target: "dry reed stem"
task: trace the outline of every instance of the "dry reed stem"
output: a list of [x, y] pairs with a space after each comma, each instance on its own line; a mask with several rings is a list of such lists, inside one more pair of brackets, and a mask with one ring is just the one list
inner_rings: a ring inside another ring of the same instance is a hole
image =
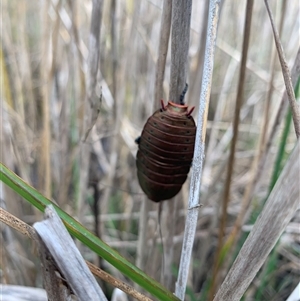
[[[184, 1], [180, 0], [173, 0], [172, 6], [168, 7], [172, 9], [171, 57], [171, 64], [169, 90], [169, 98], [172, 102], [180, 104], [180, 96], [186, 85], [187, 70], [188, 62], [188, 55], [190, 35], [190, 28], [192, 4], [191, 0]], [[164, 235], [167, 237], [165, 249], [164, 272], [165, 270], [164, 280], [164, 284], [167, 288], [171, 289], [173, 275], [172, 274], [172, 267], [174, 255], [174, 251], [173, 236], [175, 235], [176, 215], [176, 211], [178, 207], [178, 197], [174, 197], [170, 202], [165, 203], [169, 217], [165, 220], [166, 228]]]
[[[268, 131], [269, 120], [270, 122], [269, 114], [271, 105], [271, 101], [273, 92], [273, 85], [275, 77], [276, 54], [276, 48], [275, 50], [274, 45], [272, 42], [270, 65], [270, 74], [271, 72], [270, 80], [268, 86], [266, 100], [264, 115], [264, 120], [261, 138], [259, 145], [259, 153], [261, 154], [265, 145], [264, 141], [266, 140], [266, 136]], [[283, 6], [281, 12], [280, 19], [279, 32], [279, 36], [280, 38], [281, 34], [284, 22], [284, 18], [286, 9], [286, 1], [283, 1], [282, 6]]]
[[136, 264], [140, 269], [144, 270], [145, 266], [145, 260], [147, 252], [147, 235], [148, 229], [147, 229], [149, 213], [151, 206], [150, 200], [145, 196], [142, 200], [142, 203], [140, 208], [139, 225], [138, 234], [137, 253]]
[[287, 93], [290, 104], [296, 135], [298, 139], [300, 135], [300, 112], [299, 107], [296, 101], [293, 86], [291, 81], [291, 77], [290, 73], [283, 49], [282, 45], [280, 41], [280, 37], [273, 19], [273, 16], [269, 6], [268, 0], [264, 0], [265, 3], [272, 27], [277, 50], [281, 66], [284, 79]]
[[[119, 280], [102, 270], [98, 267], [91, 263], [86, 260], [86, 263], [90, 269], [93, 274], [114, 287], [118, 288], [134, 298], [141, 301], [151, 301], [151, 299], [142, 294], [138, 292], [133, 288], [125, 283]], [[16, 217], [0, 207], [0, 220], [4, 223], [18, 232], [26, 236], [35, 242], [37, 242], [37, 235], [35, 229]]]
[[236, 98], [236, 103], [234, 119], [233, 126], [233, 136], [231, 144], [226, 177], [225, 183], [224, 192], [222, 203], [222, 213], [221, 220], [219, 228], [218, 245], [214, 262], [212, 281], [209, 297], [209, 300], [212, 300], [217, 286], [219, 269], [220, 267], [220, 257], [223, 244], [223, 239], [225, 235], [225, 231], [227, 220], [227, 210], [230, 199], [230, 195], [231, 181], [233, 174], [233, 170], [235, 158], [235, 154], [237, 141], [238, 137], [238, 132], [240, 120], [240, 113], [243, 102], [244, 96], [244, 87], [246, 71], [246, 66], [249, 44], [250, 37], [251, 23], [253, 4], [253, 0], [248, 0], [247, 2], [245, 14], [246, 14], [245, 20], [244, 31], [244, 38], [242, 50], [242, 55], [239, 78], [238, 85], [238, 90]]
[[[6, 69], [9, 79], [10, 84], [9, 88], [11, 91], [12, 98], [11, 99], [12, 103], [11, 104], [14, 109], [19, 115], [23, 122], [25, 120], [24, 99], [22, 91], [22, 81], [18, 63], [17, 53], [12, 42], [12, 38], [13, 32], [9, 30], [11, 27], [11, 21], [5, 10], [1, 10], [1, 16], [4, 20], [5, 28], [1, 30], [1, 42], [2, 50], [4, 50], [5, 56], [9, 56], [9, 62], [6, 63]], [[18, 26], [22, 26], [19, 23]], [[16, 12], [19, 13], [19, 11]]]
[[[230, 89], [232, 84], [233, 78], [235, 74], [237, 66], [237, 62], [232, 58], [225, 74], [223, 83], [218, 102], [213, 121], [211, 126], [210, 137], [207, 148], [206, 162], [203, 173], [203, 180], [204, 192], [207, 186], [212, 187], [212, 183], [219, 182], [215, 179], [213, 179], [211, 174], [212, 172], [213, 165], [216, 159], [216, 153], [215, 151], [217, 146], [220, 129], [216, 124], [220, 124], [220, 122], [224, 113], [224, 109], [226, 105], [227, 95]], [[204, 207], [206, 204], [204, 201], [203, 203]], [[230, 128], [228, 125], [227, 130]], [[215, 173], [218, 175], [220, 173]]]
[[164, 0], [163, 9], [161, 19], [161, 25], [159, 43], [158, 53], [158, 57], [156, 65], [155, 91], [154, 102], [154, 107], [156, 107], [159, 100], [163, 98], [163, 85], [165, 72], [165, 68], [168, 51], [168, 47], [170, 34], [171, 25], [172, 9], [172, 0]]
[[38, 239], [37, 243], [39, 251], [39, 255], [41, 263], [42, 268], [43, 280], [43, 285], [47, 293], [47, 301], [63, 301], [71, 299], [71, 296], [75, 297], [75, 301], [79, 300], [71, 292], [70, 287], [66, 285], [66, 282], [61, 278], [63, 277], [58, 276], [58, 269], [54, 259], [53, 258], [47, 247], [43, 242], [39, 236], [36, 238]]
[[[275, 135], [286, 111], [287, 104], [288, 100], [288, 97], [286, 92], [285, 91], [282, 97], [281, 102], [274, 120], [271, 127], [270, 128], [270, 133], [268, 134], [268, 138], [266, 144], [266, 148], [260, 159], [260, 161], [258, 165], [258, 171], [255, 179], [254, 192], [256, 191], [256, 187], [258, 184], [264, 169], [265, 163], [266, 165], [266, 160], [270, 152], [272, 144], [273, 144], [275, 137]], [[291, 78], [293, 86], [295, 86], [298, 80], [298, 79], [300, 72], [300, 47], [299, 47], [291, 73]]]
[[[241, 229], [244, 221], [246, 217], [249, 213], [249, 209], [250, 203], [254, 194], [254, 188], [257, 181], [259, 170], [259, 163], [265, 151], [266, 139], [269, 121], [269, 113], [272, 91], [273, 93], [273, 83], [275, 71], [275, 53], [273, 50], [272, 53], [270, 62], [271, 76], [270, 81], [267, 92], [267, 98], [266, 102], [264, 115], [264, 119], [261, 126], [262, 130], [259, 139], [256, 156], [252, 162], [250, 169], [251, 178], [246, 187], [243, 196], [241, 204], [241, 209], [239, 212], [234, 225], [225, 243], [227, 245], [226, 249], [229, 252], [234, 249], [237, 242], [240, 236]], [[282, 12], [280, 22], [280, 32], [283, 25], [284, 16], [284, 12]], [[228, 263], [233, 261], [228, 261]]]
[[182, 300], [184, 299], [190, 264], [191, 256], [196, 228], [198, 216], [201, 181], [202, 169], [204, 158], [205, 136], [206, 131], [207, 115], [211, 89], [214, 58], [215, 42], [216, 39], [219, 16], [220, 1], [211, 0], [209, 9], [208, 26], [206, 44], [206, 48], [203, 72], [201, 93], [199, 101], [199, 109], [195, 147], [191, 180], [190, 185], [189, 202], [184, 234], [184, 238], [180, 262], [178, 277], [176, 284], [176, 288], [175, 295]]
[[[100, 38], [103, 0], [93, 0], [91, 23], [89, 38], [89, 46], [88, 67], [86, 84], [87, 88], [85, 99], [83, 103], [84, 107], [84, 114], [81, 135], [84, 136], [84, 141], [87, 139], [89, 132], [95, 123], [98, 116], [100, 103], [96, 93], [97, 77], [99, 69], [100, 43]], [[90, 145], [87, 143], [82, 143], [80, 147], [80, 175], [79, 182], [78, 205], [77, 209], [79, 220], [82, 220], [84, 210], [83, 210], [87, 187], [89, 165], [90, 163]]]
[[196, 100], [201, 92], [200, 90], [202, 86], [198, 84], [202, 81], [203, 65], [205, 52], [206, 38], [206, 37], [209, 12], [209, 1], [205, 1], [205, 6], [203, 10], [201, 26], [201, 30], [199, 38], [199, 43], [198, 47], [197, 56], [196, 67], [194, 72], [190, 72], [190, 79], [191, 83], [190, 87], [189, 98], [191, 100]]
[[32, 69], [30, 59], [30, 54], [28, 45], [28, 41], [26, 39], [26, 14], [23, 12], [26, 12], [28, 8], [28, 4], [25, 0], [25, 2], [20, 3], [20, 12], [21, 10], [19, 25], [20, 23], [20, 48], [24, 50], [21, 55], [22, 55], [21, 63], [19, 67], [22, 81], [22, 85], [24, 97], [25, 115], [25, 119], [29, 127], [32, 131], [36, 131], [36, 109], [34, 101], [33, 86]]
[[[156, 74], [155, 89], [152, 112], [157, 106], [158, 100], [163, 97], [163, 85], [165, 70], [165, 66], [167, 57], [171, 23], [172, 4], [172, 0], [164, 0], [162, 16], [161, 17], [161, 24], [158, 54], [156, 65]], [[140, 208], [140, 212], [138, 236], [137, 256], [136, 261], [136, 265], [143, 270], [145, 267], [145, 260], [148, 249], [147, 248], [147, 235], [148, 229], [147, 229], [149, 213], [152, 205], [148, 199], [145, 196], [142, 200], [142, 204]]]
[[188, 55], [190, 36], [190, 26], [191, 20], [192, 0], [173, 0], [172, 9], [172, 22], [171, 45], [171, 67], [169, 100], [173, 101], [175, 103], [180, 103], [180, 96], [185, 87], [187, 77]]
[[299, 184], [300, 164], [300, 159], [299, 155], [300, 149], [299, 139], [270, 195], [264, 208], [251, 231], [231, 268], [213, 301], [236, 301], [240, 300], [253, 279], [263, 264], [282, 233], [299, 207], [299, 198], [300, 188]]
[[51, 174], [51, 155], [50, 157], [51, 147], [50, 112], [51, 112], [49, 95], [52, 87], [52, 80], [51, 73], [49, 72], [51, 64], [50, 43], [50, 22], [48, 12], [51, 4], [47, 1], [44, 5], [42, 13], [43, 27], [43, 37], [41, 41], [42, 45], [41, 71], [42, 81], [43, 83], [42, 90], [43, 106], [42, 104], [43, 112], [43, 123], [42, 142], [40, 147], [41, 153], [41, 160], [39, 166], [39, 174], [43, 180], [43, 193], [47, 198], [51, 198], [52, 195], [51, 190], [52, 183]]
[[[49, 251], [53, 258], [59, 270], [66, 280], [67, 283], [79, 300], [83, 301], [87, 300], [100, 301], [107, 301], [107, 299], [98, 283], [87, 266], [82, 256], [76, 246], [74, 241], [65, 227], [63, 222], [52, 205], [48, 205], [45, 209], [45, 213], [43, 221], [35, 222], [33, 226], [37, 233], [38, 233], [40, 244], [45, 246]], [[54, 270], [52, 275], [48, 275], [49, 280], [51, 281], [55, 274]], [[45, 254], [41, 257], [46, 261]]]
[[111, 3], [110, 9], [111, 23], [111, 29], [110, 27], [111, 33], [111, 52], [112, 72], [112, 87], [111, 89], [113, 98], [116, 99], [117, 85], [117, 75], [118, 61], [117, 34], [116, 30], [117, 26], [117, 20], [116, 13], [117, 15], [116, 8], [116, 0], [112, 0]]

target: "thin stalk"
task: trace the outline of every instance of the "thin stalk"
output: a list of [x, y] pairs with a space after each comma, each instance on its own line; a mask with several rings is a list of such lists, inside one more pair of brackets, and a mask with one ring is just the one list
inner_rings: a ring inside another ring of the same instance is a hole
[[[188, 64], [188, 56], [190, 36], [190, 29], [192, 5], [192, 0], [183, 1], [181, 0], [173, 0], [172, 9], [172, 23], [171, 46], [171, 75], [169, 89], [169, 100], [179, 104], [180, 102], [180, 96], [186, 85], [187, 70]], [[166, 203], [168, 217], [166, 220], [166, 230], [164, 234], [167, 238], [166, 243], [166, 252], [165, 257], [166, 257], [164, 270], [166, 271], [165, 280], [165, 284], [170, 288], [172, 280], [172, 273], [171, 273], [174, 254], [174, 247], [173, 236], [175, 235], [176, 217], [176, 211], [178, 207], [178, 197], [174, 197], [171, 201]]]
[[298, 105], [296, 101], [293, 87], [291, 79], [291, 75], [288, 66], [283, 50], [282, 43], [281, 45], [279, 34], [275, 25], [272, 13], [269, 6], [268, 0], [265, 0], [265, 4], [268, 12], [274, 35], [274, 37], [282, 70], [283, 75], [290, 104], [291, 107], [293, 120], [297, 139], [299, 138], [300, 134], [300, 111]]
[[201, 28], [199, 39], [199, 44], [197, 54], [196, 63], [196, 67], [194, 72], [195, 73], [190, 75], [191, 81], [189, 97], [189, 99], [196, 99], [200, 93], [200, 88], [202, 87], [198, 84], [200, 83], [202, 79], [203, 69], [203, 64], [205, 52], [206, 37], [208, 20], [209, 5], [209, 1], [205, 1], [204, 6], [203, 13], [201, 17], [202, 21], [200, 22]]
[[[258, 172], [255, 180], [254, 191], [256, 190], [256, 187], [263, 172], [266, 161], [266, 159], [268, 156], [276, 134], [279, 126], [283, 118], [286, 111], [287, 104], [288, 100], [287, 101], [288, 96], [286, 92], [285, 92], [282, 97], [281, 102], [274, 120], [271, 127], [269, 128], [271, 129], [266, 143], [266, 149], [262, 156], [261, 155], [260, 161], [258, 165]], [[300, 72], [300, 47], [299, 47], [295, 60], [291, 73], [291, 78], [293, 86], [296, 86], [296, 84], [298, 80]]]
[[164, 0], [162, 15], [161, 22], [160, 36], [158, 53], [158, 57], [156, 67], [156, 71], [155, 92], [154, 107], [156, 107], [158, 102], [163, 96], [163, 86], [165, 70], [166, 61], [167, 57], [169, 40], [171, 27], [172, 9], [172, 0]]
[[[284, 129], [283, 129], [281, 141], [279, 147], [274, 166], [274, 168], [270, 183], [269, 192], [270, 194], [277, 181], [282, 170], [283, 163], [284, 157], [285, 147], [287, 143], [292, 119], [291, 109], [289, 109], [286, 116], [285, 120]], [[295, 87], [295, 95], [296, 95], [300, 96], [300, 77], [298, 77], [298, 81]]]
[[190, 185], [190, 190], [187, 215], [181, 256], [178, 277], [176, 284], [176, 289], [175, 294], [182, 300], [184, 300], [192, 252], [198, 216], [198, 210], [200, 206], [200, 192], [202, 168], [204, 159], [205, 141], [205, 137], [207, 121], [207, 116], [211, 89], [214, 60], [215, 44], [217, 33], [217, 29], [219, 18], [219, 11], [221, 1], [211, 0], [209, 10], [208, 26], [206, 42], [206, 48], [204, 62], [202, 81], [202, 87], [199, 102], [199, 107], [194, 155], [192, 173]]
[[233, 175], [233, 169], [235, 161], [235, 153], [238, 136], [239, 127], [240, 119], [240, 113], [243, 102], [244, 87], [246, 71], [246, 65], [249, 45], [251, 25], [252, 14], [253, 4], [253, 0], [248, 0], [246, 8], [246, 15], [244, 29], [244, 36], [242, 54], [238, 86], [238, 90], [236, 100], [235, 114], [234, 118], [233, 129], [233, 135], [228, 163], [227, 173], [224, 191], [222, 206], [222, 215], [219, 230], [218, 245], [215, 259], [214, 264], [213, 272], [212, 281], [209, 300], [212, 300], [216, 290], [218, 273], [221, 263], [221, 252], [223, 244], [223, 239], [225, 235], [225, 231], [227, 220], [227, 208], [229, 203], [230, 197], [231, 180]]
[[[99, 108], [97, 102], [99, 99], [96, 94], [97, 77], [99, 69], [100, 43], [100, 37], [102, 14], [102, 10], [103, 0], [93, 0], [92, 14], [89, 38], [89, 55], [88, 60], [87, 87], [87, 91], [84, 103], [84, 114], [81, 134], [85, 136], [84, 140], [86, 140], [88, 132], [90, 131], [98, 116]], [[78, 205], [77, 207], [79, 220], [81, 221], [84, 213], [83, 209], [87, 186], [90, 154], [90, 143], [82, 143], [80, 149], [80, 171], [79, 182]]]
[[50, 154], [51, 148], [50, 118], [50, 102], [49, 97], [51, 85], [51, 79], [49, 71], [51, 62], [50, 59], [50, 47], [49, 40], [50, 42], [49, 27], [50, 23], [48, 14], [49, 8], [49, 3], [48, 1], [44, 3], [44, 9], [42, 15], [44, 22], [43, 34], [42, 45], [42, 53], [41, 72], [43, 83], [42, 91], [43, 103], [43, 131], [42, 138], [41, 161], [39, 165], [39, 174], [43, 175], [44, 183], [43, 188], [44, 192], [47, 197], [51, 198], [51, 166], [50, 162], [51, 158]]
[[[265, 140], [269, 123], [269, 113], [271, 105], [272, 93], [273, 95], [274, 87], [273, 89], [275, 75], [276, 57], [276, 51], [274, 47], [272, 46], [274, 45], [272, 42], [271, 51], [270, 69], [271, 75], [270, 80], [268, 86], [266, 100], [265, 104], [264, 121], [264, 126], [262, 132], [261, 141], [264, 143], [260, 143], [260, 147], [263, 148], [265, 145]], [[280, 18], [279, 32], [279, 36], [281, 36], [282, 29], [283, 27], [284, 19], [286, 8], [286, 1], [282, 1], [282, 6]], [[262, 149], [261, 152], [260, 153], [264, 150]]]
[[[163, 10], [161, 20], [160, 38], [159, 42], [158, 55], [156, 67], [155, 94], [153, 104], [154, 109], [157, 106], [159, 99], [163, 98], [163, 85], [165, 70], [166, 60], [168, 51], [168, 47], [170, 34], [171, 23], [172, 9], [172, 0], [165, 0], [163, 6]], [[145, 257], [147, 249], [146, 245], [147, 235], [147, 228], [149, 212], [151, 208], [151, 204], [146, 197], [142, 202], [140, 211], [139, 228], [139, 234], [137, 252], [137, 256], [136, 263], [139, 268], [143, 269], [145, 264]]]
[[[275, 73], [275, 53], [272, 47], [271, 51], [270, 70], [271, 74], [270, 81], [268, 87], [263, 121], [262, 128], [258, 144], [258, 149], [255, 157], [251, 165], [250, 172], [251, 178], [246, 187], [241, 204], [241, 209], [239, 212], [234, 225], [223, 247], [227, 252], [231, 252], [234, 257], [233, 250], [240, 236], [240, 233], [243, 222], [246, 218], [246, 216], [250, 214], [249, 209], [250, 205], [254, 192], [254, 188], [257, 180], [257, 176], [259, 172], [258, 168], [261, 157], [265, 153], [266, 149], [266, 137], [268, 129], [271, 98], [273, 90], [274, 79]], [[285, 12], [285, 9], [282, 10], [280, 21], [280, 33], [282, 30]], [[227, 266], [234, 260], [227, 260]], [[283, 4], [284, 9], [286, 4]]]
[[192, 5], [192, 0], [173, 0], [172, 10], [172, 14], [171, 55], [171, 66], [170, 89], [169, 99], [176, 103], [180, 103], [180, 96], [182, 92], [185, 87], [186, 83], [188, 60], [188, 55], [190, 35], [190, 25]]

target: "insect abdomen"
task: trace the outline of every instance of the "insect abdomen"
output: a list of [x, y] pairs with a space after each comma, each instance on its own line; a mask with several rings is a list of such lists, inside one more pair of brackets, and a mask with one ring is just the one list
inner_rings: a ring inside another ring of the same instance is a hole
[[189, 113], [187, 106], [168, 102], [167, 106], [162, 105], [162, 109], [155, 112], [147, 121], [144, 127], [139, 143], [139, 148], [136, 162], [139, 182], [141, 187], [150, 200], [157, 202], [174, 197], [180, 190], [187, 177], [192, 161], [194, 148], [196, 128], [194, 120], [191, 115], [191, 109]]

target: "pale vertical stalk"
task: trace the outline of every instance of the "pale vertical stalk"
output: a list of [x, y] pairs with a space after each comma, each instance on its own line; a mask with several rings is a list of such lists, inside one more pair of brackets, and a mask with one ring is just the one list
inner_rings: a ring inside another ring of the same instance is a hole
[[50, 128], [50, 110], [49, 95], [51, 87], [49, 81], [48, 83], [49, 78], [50, 62], [51, 58], [50, 57], [50, 32], [49, 25], [50, 25], [48, 13], [50, 0], [44, 3], [44, 9], [42, 14], [44, 22], [43, 34], [42, 47], [41, 72], [43, 84], [42, 90], [43, 106], [43, 123], [42, 146], [42, 164], [39, 166], [40, 168], [39, 174], [40, 173], [44, 179], [43, 192], [46, 197], [51, 198], [51, 178], [50, 149], [51, 145], [50, 141], [51, 137]]
[[[159, 100], [163, 98], [163, 86], [166, 62], [170, 35], [172, 16], [172, 0], [165, 0], [164, 2], [162, 15], [161, 18], [161, 24], [159, 46], [158, 53], [158, 57], [156, 65], [156, 74], [155, 91], [153, 107], [157, 107]], [[173, 233], [167, 233], [169, 229], [175, 228], [171, 225], [169, 228], [167, 225], [165, 234], [167, 235], [166, 248], [162, 249], [166, 253], [161, 255], [164, 257], [163, 263], [164, 267], [161, 269], [164, 273], [163, 278], [162, 276], [163, 284], [168, 288], [170, 288], [172, 279], [172, 272], [171, 267], [173, 255], [173, 247], [172, 249], [173, 241]], [[171, 258], [171, 262], [166, 260], [167, 257]], [[166, 220], [168, 225], [170, 218]], [[150, 210], [149, 204], [146, 209]], [[164, 225], [157, 225], [162, 228]], [[171, 213], [175, 211], [171, 209]], [[157, 214], [163, 214], [162, 213]]]
[[[61, 90], [62, 106], [61, 111], [60, 134], [61, 156], [62, 163], [61, 176], [61, 180], [59, 184], [57, 199], [58, 204], [64, 209], [66, 204], [69, 202], [68, 197], [68, 192], [72, 178], [72, 170], [75, 158], [78, 154], [79, 146], [72, 147], [68, 138], [70, 133], [72, 130], [72, 106], [76, 107], [76, 105], [71, 102], [78, 104], [79, 99], [82, 103], [85, 98], [85, 77], [83, 63], [83, 58], [80, 51], [77, 15], [77, 1], [73, 0], [69, 0], [70, 14], [70, 18], [71, 22], [68, 28], [71, 36], [71, 42], [66, 51], [69, 53], [66, 64], [69, 68], [70, 77], [67, 84]], [[62, 8], [58, 12], [62, 23], [64, 24], [66, 16], [62, 16]], [[69, 90], [69, 84], [77, 82], [80, 84], [76, 84]], [[68, 95], [74, 95], [74, 99], [71, 101]], [[75, 43], [75, 51], [71, 51]]]
[[151, 203], [145, 196], [142, 200], [139, 219], [139, 233], [137, 249], [137, 255], [136, 264], [140, 269], [144, 270], [145, 264], [145, 256], [147, 249], [147, 234], [148, 214], [149, 212], [151, 207]]
[[[241, 209], [239, 212], [234, 225], [229, 236], [226, 241], [226, 248], [229, 252], [228, 247], [230, 247], [233, 253], [234, 248], [239, 238], [242, 225], [247, 215], [251, 200], [255, 191], [254, 188], [257, 182], [257, 178], [259, 173], [259, 163], [262, 156], [265, 151], [266, 139], [269, 121], [269, 113], [271, 98], [273, 90], [273, 84], [275, 72], [275, 50], [272, 46], [271, 51], [271, 59], [270, 66], [271, 76], [270, 81], [268, 87], [267, 96], [264, 115], [264, 119], [262, 124], [262, 128], [258, 144], [258, 149], [255, 157], [251, 165], [250, 170], [251, 179], [248, 181], [242, 200], [241, 205]], [[280, 26], [280, 32], [283, 26], [284, 14], [284, 9], [281, 15]], [[229, 266], [229, 263], [233, 260], [228, 260], [227, 262]]]
[[175, 294], [179, 299], [184, 300], [185, 293], [192, 251], [197, 224], [200, 194], [202, 168], [204, 159], [205, 137], [208, 110], [211, 88], [214, 60], [215, 44], [217, 32], [217, 27], [219, 19], [220, 0], [211, 0], [209, 10], [208, 26], [206, 42], [206, 48], [204, 62], [201, 92], [199, 102], [199, 108], [196, 137], [191, 180], [190, 185], [190, 190], [187, 215], [181, 255], [178, 278], [176, 284], [176, 289]]
[[[159, 99], [163, 98], [163, 85], [165, 70], [166, 61], [168, 50], [168, 45], [169, 41], [171, 24], [172, 8], [172, 0], [164, 0], [162, 16], [161, 17], [161, 24], [159, 44], [158, 55], [156, 66], [155, 92], [153, 104], [153, 108], [155, 108], [159, 102]], [[145, 255], [147, 251], [146, 244], [147, 237], [147, 233], [148, 215], [152, 205], [148, 199], [144, 198], [142, 201], [140, 212], [139, 227], [139, 235], [137, 253], [137, 258], [136, 263], [139, 268], [143, 269], [145, 261]]]
[[[97, 103], [99, 100], [96, 93], [97, 77], [99, 69], [100, 43], [100, 34], [102, 15], [102, 10], [103, 0], [93, 0], [91, 23], [89, 38], [89, 55], [88, 60], [87, 83], [87, 94], [84, 103], [84, 111], [82, 131], [82, 135], [84, 136], [94, 120], [98, 105]], [[89, 165], [90, 153], [90, 143], [82, 143], [80, 150], [80, 166], [79, 189], [77, 212], [80, 221], [84, 213], [83, 209], [87, 186]]]
[[[192, 0], [185, 1], [181, 0], [173, 0], [172, 7], [172, 22], [171, 45], [171, 74], [169, 86], [169, 99], [175, 103], [180, 103], [180, 96], [186, 85], [186, 81], [188, 62], [188, 57], [190, 34], [190, 28], [192, 4]], [[171, 287], [172, 279], [171, 266], [173, 262], [174, 248], [174, 244], [173, 237], [175, 233], [176, 218], [176, 210], [178, 201], [179, 201], [177, 196], [170, 201], [165, 203], [169, 217], [166, 220], [166, 229], [165, 233], [166, 239], [165, 251], [164, 272], [165, 270], [164, 284], [169, 288]]]
[[[272, 144], [273, 144], [275, 138], [275, 134], [277, 133], [279, 126], [283, 118], [286, 111], [287, 106], [288, 102], [288, 96], [286, 92], [283, 95], [282, 99], [274, 120], [272, 121], [272, 125], [270, 128], [271, 130], [268, 136], [266, 144], [266, 148], [259, 161], [257, 174], [256, 176], [253, 190], [255, 192], [258, 185], [264, 169], [267, 158], [270, 153]], [[292, 84], [295, 88], [300, 72], [300, 47], [299, 47], [291, 73], [291, 76]]]
[[219, 228], [218, 241], [218, 245], [215, 257], [213, 271], [212, 279], [212, 283], [210, 291], [210, 296], [209, 300], [212, 300], [214, 295], [218, 280], [218, 275], [220, 267], [221, 261], [220, 263], [221, 252], [223, 245], [223, 239], [225, 235], [225, 230], [227, 222], [227, 210], [230, 198], [231, 181], [233, 174], [233, 169], [235, 161], [235, 153], [239, 130], [240, 118], [240, 113], [243, 102], [244, 96], [244, 87], [246, 71], [246, 64], [247, 60], [250, 37], [251, 21], [252, 18], [253, 0], [248, 0], [247, 2], [245, 15], [246, 13], [244, 28], [244, 36], [241, 62], [237, 93], [235, 110], [233, 126], [233, 136], [230, 148], [230, 153], [228, 162], [226, 178], [224, 186], [224, 191], [222, 203], [222, 212], [220, 224]]
[[223, 83], [222, 84], [222, 89], [219, 97], [218, 102], [210, 132], [209, 141], [207, 147], [205, 167], [203, 171], [203, 188], [205, 192], [208, 189], [206, 188], [211, 186], [211, 182], [216, 180], [211, 178], [212, 166], [216, 159], [215, 150], [217, 146], [220, 129], [216, 125], [222, 119], [222, 115], [225, 107], [228, 94], [232, 86], [233, 79], [236, 71], [237, 66], [237, 62], [232, 58], [225, 74]]
[[[264, 120], [262, 134], [260, 142], [260, 148], [261, 148], [260, 152], [261, 154], [265, 145], [266, 134], [267, 134], [269, 122], [269, 114], [271, 103], [272, 96], [274, 89], [274, 85], [273, 87], [276, 70], [275, 71], [276, 61], [276, 48], [275, 50], [274, 45], [272, 42], [271, 50], [270, 69], [271, 75], [270, 80], [268, 86], [266, 100], [264, 116]], [[279, 33], [279, 38], [280, 36], [282, 31], [284, 20], [285, 13], [286, 9], [286, 1], [282, 1], [282, 6], [280, 18]]]
[[295, 97], [293, 86], [291, 81], [291, 77], [290, 73], [282, 46], [280, 40], [279, 34], [273, 19], [273, 16], [271, 11], [267, 0], [265, 0], [265, 3], [272, 27], [274, 35], [275, 42], [281, 66], [285, 84], [292, 113], [293, 120], [296, 134], [296, 137], [299, 138], [300, 136], [300, 111], [297, 103]]
[[25, 2], [20, 3], [20, 11], [21, 11], [19, 23], [20, 25], [19, 29], [20, 35], [19, 37], [22, 51], [20, 54], [22, 57], [22, 64], [19, 65], [20, 72], [22, 80], [22, 85], [24, 97], [25, 115], [25, 119], [29, 126], [32, 131], [36, 131], [36, 109], [34, 103], [33, 87], [32, 76], [32, 67], [30, 63], [30, 53], [27, 40], [26, 39], [26, 13], [28, 5], [28, 1], [23, 1]]
[[112, 86], [111, 91], [112, 89], [112, 95], [114, 99], [116, 98], [117, 80], [117, 68], [118, 62], [117, 43], [117, 39], [116, 27], [117, 23], [116, 14], [116, 0], [112, 0], [111, 3], [110, 11], [111, 17], [111, 45], [112, 49], [111, 53], [112, 67]]
[[190, 24], [192, 5], [192, 0], [173, 0], [172, 9], [172, 18], [171, 51], [171, 68], [170, 85], [170, 89], [169, 100], [179, 104], [180, 102], [180, 96], [185, 87], [186, 83], [187, 70], [188, 64], [188, 55], [190, 35]]
[[158, 102], [163, 96], [163, 86], [165, 70], [166, 61], [168, 50], [168, 46], [170, 34], [171, 25], [172, 11], [172, 0], [164, 0], [162, 15], [161, 20], [160, 38], [159, 42], [158, 57], [156, 65], [156, 75], [155, 88], [154, 107], [156, 107]]
[[[118, 151], [120, 132], [121, 124], [123, 113], [123, 106], [125, 102], [126, 94], [126, 76], [130, 77], [129, 73], [133, 70], [129, 64], [132, 64], [132, 60], [130, 59], [134, 51], [132, 45], [136, 44], [135, 43], [136, 35], [136, 23], [138, 19], [140, 10], [140, 1], [138, 1], [135, 6], [131, 25], [130, 34], [129, 38], [125, 39], [127, 43], [125, 53], [122, 57], [122, 61], [120, 63], [120, 69], [115, 76], [118, 78], [118, 88], [116, 91], [116, 97], [113, 104], [114, 105], [113, 110], [115, 119], [114, 126], [114, 135], [112, 138], [110, 154], [109, 158], [110, 168], [105, 182], [107, 186], [104, 191], [101, 201], [100, 208], [101, 214], [106, 214], [108, 209], [108, 201], [111, 194], [112, 189], [112, 185], [115, 175], [116, 168], [119, 155], [119, 149]], [[101, 231], [103, 234], [104, 228], [104, 224], [105, 223], [101, 222]]]
[[202, 79], [203, 67], [203, 62], [204, 60], [206, 36], [207, 30], [209, 6], [209, 1], [204, 1], [204, 7], [203, 12], [201, 17], [202, 21], [200, 24], [201, 24], [201, 31], [199, 40], [199, 44], [197, 54], [196, 70], [195, 70], [194, 74], [190, 74], [190, 88], [189, 99], [195, 99], [195, 101], [200, 93], [200, 88], [202, 87], [198, 84], [200, 83]]

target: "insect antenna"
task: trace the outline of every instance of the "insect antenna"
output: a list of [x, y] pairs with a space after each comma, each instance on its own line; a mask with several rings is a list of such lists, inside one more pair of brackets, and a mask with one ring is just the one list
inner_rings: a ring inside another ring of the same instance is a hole
[[187, 92], [188, 88], [188, 84], [186, 82], [186, 85], [180, 96], [180, 104], [182, 105], [186, 104], [184, 102], [184, 98]]

